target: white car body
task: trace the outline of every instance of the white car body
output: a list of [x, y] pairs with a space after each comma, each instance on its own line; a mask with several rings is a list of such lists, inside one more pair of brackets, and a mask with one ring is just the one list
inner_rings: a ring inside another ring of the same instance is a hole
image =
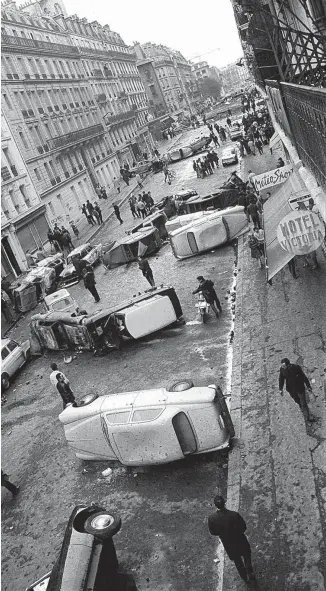
[[195, 220], [200, 219], [204, 216], [211, 215], [212, 211], [207, 212], [203, 211], [192, 213], [179, 216], [167, 221], [165, 225], [167, 230], [169, 234], [176, 229], [189, 224], [190, 223]]
[[44, 302], [47, 311], [66, 312], [64, 313], [73, 312], [78, 312], [79, 309], [76, 301], [71, 295], [67, 289], [61, 289], [52, 294], [45, 297]]
[[223, 396], [220, 390], [213, 385], [205, 387], [191, 387], [191, 383], [185, 391], [169, 391], [164, 388], [101, 396], [85, 406], [75, 407], [69, 404], [59, 417], [64, 426], [65, 435], [69, 445], [73, 448], [78, 458], [89, 460], [118, 460], [125, 465], [148, 465], [165, 463], [181, 459], [190, 454], [199, 454], [228, 447], [230, 436], [226, 416], [231, 420], [227, 411], [219, 404], [218, 391]]
[[221, 161], [223, 166], [230, 164], [236, 164], [238, 161], [238, 153], [236, 147], [229, 146], [229, 147], [224, 149], [222, 153], [222, 156]]
[[181, 259], [191, 257], [216, 247], [229, 241], [246, 231], [248, 227], [248, 222], [242, 206], [237, 206], [214, 212], [195, 220], [187, 225], [175, 230], [170, 233], [170, 241], [173, 253], [175, 257]]
[[3, 339], [1, 342], [1, 379], [2, 387], [4, 388], [8, 387], [10, 379], [14, 376], [19, 369], [24, 365], [28, 358], [30, 353], [30, 341], [28, 340], [20, 344], [13, 340], [9, 339]]
[[102, 244], [94, 245], [87, 243], [79, 246], [69, 253], [66, 266], [59, 276], [62, 283], [66, 286], [73, 285], [79, 282], [79, 278], [76, 272], [76, 270], [72, 262], [72, 257], [77, 255], [81, 255], [81, 259], [86, 261], [92, 266], [99, 262], [101, 256]]
[[233, 121], [232, 123], [229, 131], [230, 139], [233, 141], [243, 136], [243, 129], [242, 122], [240, 121]]

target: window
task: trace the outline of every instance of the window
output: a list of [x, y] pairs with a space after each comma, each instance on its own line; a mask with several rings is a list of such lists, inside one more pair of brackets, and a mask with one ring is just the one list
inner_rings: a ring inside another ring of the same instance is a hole
[[107, 422], [110, 424], [124, 424], [128, 423], [128, 420], [130, 415], [130, 411], [128, 410], [129, 411], [124, 411], [107, 414], [106, 415]]
[[13, 351], [18, 347], [18, 345], [15, 341], [11, 340], [7, 345], [7, 347], [11, 353]]
[[1, 352], [1, 357], [3, 361], [9, 354], [9, 350], [5, 347], [4, 347]]
[[165, 408], [161, 407], [160, 408], [146, 409], [135, 410], [132, 417], [132, 421], [133, 423], [140, 422], [152, 421], [158, 418]]
[[186, 414], [182, 412], [180, 412], [172, 418], [172, 423], [179, 443], [183, 454], [188, 455], [197, 452], [197, 445], [195, 435], [192, 428], [191, 424]]
[[8, 109], [12, 109], [12, 106], [10, 102], [7, 94], [3, 94], [3, 98], [6, 105]]
[[26, 139], [23, 133], [21, 132], [19, 132], [19, 136], [22, 143], [25, 149], [28, 149], [28, 144]]
[[35, 168], [34, 171], [34, 173], [37, 179], [38, 180], [39, 180], [40, 182], [41, 178], [38, 168]]

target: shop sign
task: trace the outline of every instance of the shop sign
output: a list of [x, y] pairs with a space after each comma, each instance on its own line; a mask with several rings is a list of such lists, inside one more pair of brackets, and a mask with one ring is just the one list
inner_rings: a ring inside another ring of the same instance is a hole
[[290, 177], [293, 172], [293, 165], [287, 165], [280, 168], [275, 169], [253, 177], [252, 180], [254, 184], [256, 191], [266, 190], [286, 181]]
[[320, 246], [324, 239], [325, 230], [323, 222], [319, 218], [317, 214], [311, 211], [305, 210], [300, 211], [293, 211], [287, 214], [278, 225], [277, 230], [277, 236], [279, 243], [283, 249], [295, 255], [304, 255], [314, 251]]

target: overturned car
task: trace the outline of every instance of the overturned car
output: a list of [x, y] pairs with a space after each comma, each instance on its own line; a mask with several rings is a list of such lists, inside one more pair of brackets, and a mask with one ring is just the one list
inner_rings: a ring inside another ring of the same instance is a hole
[[110, 244], [107, 251], [106, 248], [102, 248], [102, 261], [105, 266], [110, 269], [122, 264], [126, 264], [135, 260], [140, 256], [152, 254], [160, 249], [162, 242], [159, 230], [151, 224], [149, 227], [141, 228], [135, 232], [131, 233], [121, 240]]
[[177, 294], [172, 286], [162, 286], [158, 288], [152, 288], [113, 308], [107, 308], [89, 316], [85, 314], [80, 315], [55, 312], [34, 315], [31, 320], [30, 327], [32, 337], [36, 338], [41, 349], [60, 350], [76, 350], [92, 351], [97, 354], [104, 354], [113, 349], [119, 349], [125, 341], [139, 339], [169, 326], [183, 322], [181, 306]]

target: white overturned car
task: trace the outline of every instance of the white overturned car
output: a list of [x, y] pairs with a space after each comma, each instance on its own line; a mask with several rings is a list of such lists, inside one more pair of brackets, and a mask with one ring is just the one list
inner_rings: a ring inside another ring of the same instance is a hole
[[176, 258], [181, 259], [194, 256], [226, 243], [248, 230], [248, 223], [243, 206], [235, 206], [198, 217], [194, 219], [186, 225], [180, 227], [170, 232], [170, 242], [173, 253]]
[[125, 465], [148, 465], [166, 463], [181, 459], [188, 455], [199, 454], [226, 448], [234, 434], [233, 424], [221, 389], [215, 385], [194, 387], [192, 382], [186, 380], [177, 383], [169, 388], [138, 391], [98, 397], [86, 395], [77, 408], [69, 404], [58, 417], [64, 426], [66, 439], [78, 458], [89, 460], [118, 460]]

